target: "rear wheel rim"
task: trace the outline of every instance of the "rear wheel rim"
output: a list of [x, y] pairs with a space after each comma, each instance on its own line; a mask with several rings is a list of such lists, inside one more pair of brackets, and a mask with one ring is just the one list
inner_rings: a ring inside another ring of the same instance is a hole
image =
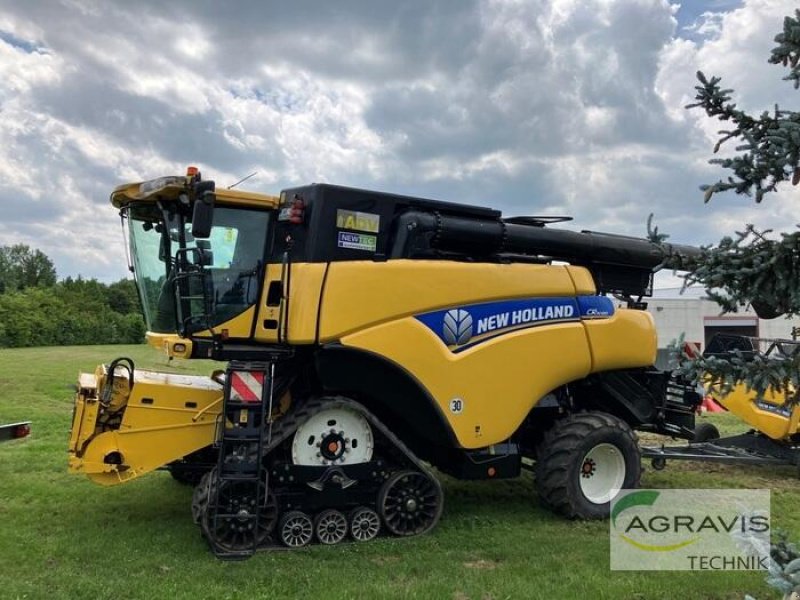
[[625, 458], [621, 450], [615, 445], [608, 443], [600, 443], [589, 450], [581, 462], [578, 475], [581, 492], [589, 502], [600, 505], [608, 503], [618, 494], [624, 483], [626, 474]]
[[372, 459], [374, 444], [372, 429], [363, 414], [348, 406], [328, 408], [314, 415], [296, 430], [292, 444], [292, 460], [295, 465], [318, 466], [361, 464], [368, 462]]

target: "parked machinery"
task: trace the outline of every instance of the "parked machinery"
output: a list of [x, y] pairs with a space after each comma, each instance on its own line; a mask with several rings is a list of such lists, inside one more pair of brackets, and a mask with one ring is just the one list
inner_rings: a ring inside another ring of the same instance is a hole
[[30, 435], [31, 430], [30, 421], [24, 421], [8, 424], [0, 424], [0, 442], [24, 438]]
[[[651, 460], [655, 469], [664, 469], [668, 460], [687, 460], [736, 464], [751, 464], [800, 467], [800, 405], [795, 401], [796, 390], [792, 389], [778, 391], [770, 388], [760, 395], [743, 382], [729, 390], [719, 384], [710, 382], [707, 390], [710, 398], [753, 428], [746, 432], [723, 437], [712, 423], [701, 423], [696, 429], [694, 438], [688, 446], [651, 447], [643, 449], [643, 455]], [[703, 354], [730, 360], [755, 361], [767, 358], [792, 364], [800, 352], [800, 342], [795, 340], [758, 338], [740, 335], [716, 334]]]
[[[196, 485], [191, 512], [214, 550], [220, 556], [242, 556], [269, 544], [336, 543], [349, 536], [361, 542], [384, 532], [407, 537], [431, 530], [442, 514], [443, 491], [431, 466], [462, 479], [501, 479], [519, 476], [522, 467], [533, 465], [542, 502], [567, 517], [602, 518], [619, 489], [638, 485], [641, 466], [634, 428], [691, 439], [699, 396], [654, 367], [657, 332], [641, 298], [650, 292], [653, 272], [664, 259], [662, 248], [642, 239], [551, 227], [565, 218], [507, 217], [492, 209], [322, 184], [287, 189], [275, 197], [216, 187], [191, 168], [187, 175], [119, 186], [110, 197], [128, 231], [133, 270], [141, 296], [150, 343], [172, 356], [221, 360], [228, 366], [206, 378], [141, 371], [121, 358], [80, 379], [70, 443], [70, 468], [103, 485], [116, 485], [165, 465], [178, 480]], [[691, 255], [693, 248], [673, 246], [670, 251]]]

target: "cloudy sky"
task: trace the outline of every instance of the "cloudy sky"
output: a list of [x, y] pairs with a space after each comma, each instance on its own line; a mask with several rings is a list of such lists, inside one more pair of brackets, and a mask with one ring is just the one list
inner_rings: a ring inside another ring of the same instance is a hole
[[109, 192], [120, 183], [182, 173], [192, 163], [223, 186], [257, 170], [245, 189], [274, 193], [293, 184], [328, 182], [502, 208], [505, 214], [567, 214], [576, 217], [572, 227], [643, 236], [649, 212], [674, 241], [709, 244], [747, 222], [778, 228], [795, 226], [797, 189], [786, 188], [757, 207], [744, 198], [720, 197], [705, 206], [697, 186], [721, 174], [706, 163], [719, 125], [682, 108], [692, 98], [695, 70], [721, 75], [743, 108], [760, 111], [779, 103], [797, 109], [799, 95], [766, 60], [783, 18], [797, 7], [796, 0], [693, 0], [671, 5], [667, 0], [470, 0], [210, 1], [0, 0], [0, 245], [24, 243], [42, 250], [54, 260], [60, 277], [78, 274], [111, 282], [127, 274], [118, 217], [108, 202]]

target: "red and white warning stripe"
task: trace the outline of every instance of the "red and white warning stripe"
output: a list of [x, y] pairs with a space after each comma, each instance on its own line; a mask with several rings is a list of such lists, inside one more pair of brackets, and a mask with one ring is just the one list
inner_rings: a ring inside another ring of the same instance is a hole
[[265, 373], [258, 371], [235, 371], [231, 373], [230, 399], [235, 401], [248, 402], [261, 402], [262, 394], [265, 378]]
[[701, 350], [701, 344], [697, 342], [684, 342], [683, 352], [688, 358], [692, 359], [700, 357], [702, 353]]

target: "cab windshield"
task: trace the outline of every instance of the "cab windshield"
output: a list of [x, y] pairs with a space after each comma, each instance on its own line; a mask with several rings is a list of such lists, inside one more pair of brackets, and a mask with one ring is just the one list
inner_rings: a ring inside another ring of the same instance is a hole
[[[269, 221], [269, 212], [220, 206], [215, 208], [211, 233], [207, 239], [194, 239], [191, 234], [190, 212], [177, 203], [142, 203], [129, 205], [123, 214], [127, 217], [132, 264], [143, 307], [148, 330], [157, 333], [171, 333], [184, 330], [189, 319], [203, 325], [195, 330], [218, 325], [228, 321], [256, 303]], [[187, 263], [195, 276], [190, 279], [180, 276]]]

